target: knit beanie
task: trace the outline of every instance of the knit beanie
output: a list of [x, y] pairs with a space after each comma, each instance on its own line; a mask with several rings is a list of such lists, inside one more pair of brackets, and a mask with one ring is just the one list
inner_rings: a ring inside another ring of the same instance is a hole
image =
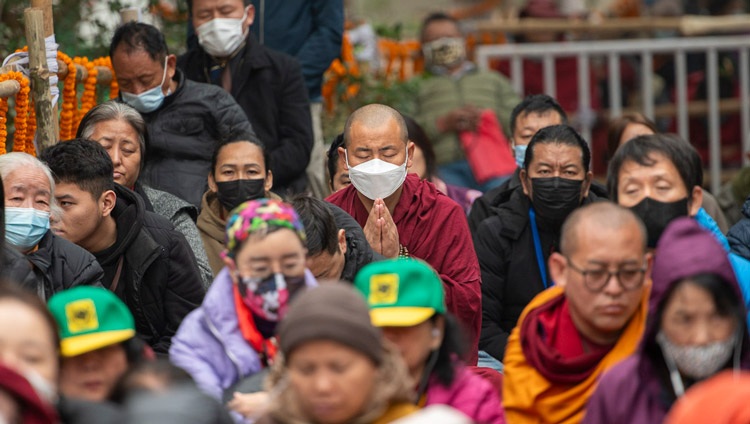
[[286, 358], [298, 347], [307, 342], [323, 340], [338, 342], [366, 355], [379, 365], [383, 357], [382, 335], [380, 330], [371, 324], [368, 306], [362, 296], [349, 284], [333, 283], [313, 288], [301, 294], [291, 303], [289, 311], [279, 326], [278, 335], [281, 350]]
[[701, 227], [695, 219], [687, 217], [682, 217], [676, 219], [669, 224], [660, 238], [656, 248], [652, 276], [653, 285], [649, 305], [650, 311], [656, 311], [664, 296], [674, 284], [687, 278], [702, 274], [715, 274], [722, 278], [737, 294], [738, 300], [742, 298], [734, 272], [727, 253], [711, 233]]
[[226, 227], [226, 255], [233, 258], [238, 248], [251, 234], [260, 233], [267, 233], [274, 228], [287, 228], [295, 232], [304, 244], [306, 237], [302, 222], [292, 206], [279, 200], [263, 198], [244, 202], [231, 211]]

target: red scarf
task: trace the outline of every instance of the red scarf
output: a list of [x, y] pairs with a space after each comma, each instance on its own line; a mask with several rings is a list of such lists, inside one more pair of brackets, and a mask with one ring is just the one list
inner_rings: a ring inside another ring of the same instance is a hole
[[277, 351], [277, 345], [275, 337], [267, 339], [259, 332], [255, 324], [254, 318], [251, 312], [243, 302], [238, 286], [234, 283], [233, 287], [235, 308], [236, 308], [239, 328], [243, 337], [259, 355], [263, 366], [268, 366], [272, 364]]

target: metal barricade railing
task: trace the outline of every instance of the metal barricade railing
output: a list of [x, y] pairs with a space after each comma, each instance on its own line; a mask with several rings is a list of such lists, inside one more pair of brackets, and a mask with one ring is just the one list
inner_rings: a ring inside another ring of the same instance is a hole
[[[718, 52], [736, 52], [739, 64], [739, 107], [741, 127], [743, 160], [745, 165], [749, 165], [747, 155], [750, 150], [750, 65], [749, 60], [750, 36], [722, 36], [715, 37], [652, 39], [636, 39], [630, 40], [491, 45], [476, 47], [475, 59], [481, 68], [488, 69], [491, 60], [504, 59], [510, 61], [511, 80], [517, 93], [524, 93], [523, 59], [542, 59], [544, 89], [545, 93], [554, 97], [556, 93], [555, 68], [555, 59], [562, 57], [577, 57], [579, 111], [587, 112], [591, 111], [591, 81], [589, 77], [589, 64], [592, 57], [605, 58], [608, 64], [609, 117], [621, 116], [623, 96], [620, 75], [620, 59], [623, 55], [640, 57], [640, 86], [642, 102], [641, 112], [651, 119], [655, 119], [655, 105], [653, 93], [653, 58], [655, 54], [674, 56], [676, 93], [674, 108], [678, 134], [689, 141], [689, 111], [687, 83], [687, 65], [686, 54], [691, 53], [702, 53], [706, 55], [706, 66], [707, 102], [704, 108], [693, 108], [693, 112], [705, 109], [708, 123], [710, 189], [716, 194], [720, 190], [722, 165], [721, 159]], [[582, 120], [581, 134], [591, 144], [592, 121]]]

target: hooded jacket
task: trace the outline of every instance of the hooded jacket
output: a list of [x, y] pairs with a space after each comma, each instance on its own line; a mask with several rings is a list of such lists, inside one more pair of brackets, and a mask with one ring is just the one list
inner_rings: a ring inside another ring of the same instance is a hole
[[60, 291], [80, 285], [90, 285], [101, 286], [104, 275], [102, 268], [93, 255], [84, 249], [56, 235], [50, 230], [41, 239], [36, 250], [26, 255], [27, 260], [33, 265], [33, 270], [36, 277], [36, 287], [33, 288], [44, 301], [48, 300], [51, 296]]
[[454, 371], [454, 382], [448, 387], [441, 384], [435, 376], [431, 376], [426, 392], [426, 401], [425, 406], [436, 405], [447, 405], [463, 413], [475, 422], [485, 424], [501, 424], [505, 422], [503, 410], [497, 391], [489, 381], [462, 365], [456, 364]]
[[[273, 172], [275, 192], [283, 194], [289, 191], [299, 193], [305, 189], [307, 182], [305, 171], [310, 159], [313, 142], [313, 130], [307, 91], [299, 64], [294, 58], [261, 45], [253, 35], [249, 33], [245, 46], [229, 64], [232, 76], [231, 95], [245, 113], [270, 157], [268, 166]], [[204, 83], [210, 82], [209, 69], [214, 65], [213, 60], [201, 47], [185, 53], [178, 58], [178, 67], [184, 70], [187, 79]], [[205, 180], [209, 170], [208, 165], [202, 175], [203, 181], [201, 188], [205, 188]], [[210, 85], [215, 89], [225, 92], [221, 87]]]
[[[638, 352], [613, 368], [602, 377], [597, 390], [589, 401], [584, 423], [661, 423], [676, 399], [656, 336], [660, 328], [659, 319], [669, 295], [677, 284], [685, 279], [698, 274], [710, 273], [718, 275], [737, 295], [737, 302], [744, 312], [744, 303], [731, 265], [723, 248], [710, 233], [704, 230], [694, 219], [680, 217], [669, 225], [660, 239], [657, 246], [652, 274], [652, 289], [647, 326]], [[741, 358], [741, 369], [750, 369], [750, 353], [747, 328], [744, 327]]]
[[[497, 359], [502, 360], [509, 335], [517, 323], [522, 311], [534, 297], [545, 289], [538, 263], [529, 219], [530, 199], [524, 194], [522, 186], [518, 186], [507, 201], [501, 204], [494, 215], [482, 222], [474, 237], [474, 242], [482, 275], [482, 327], [479, 348]], [[538, 227], [545, 265], [551, 253], [559, 249], [560, 229], [549, 229], [540, 224]], [[588, 196], [583, 199], [582, 206], [601, 199], [590, 190]], [[553, 284], [547, 270], [548, 286]]]
[[[201, 306], [187, 316], [174, 337], [169, 353], [171, 362], [190, 374], [200, 389], [213, 398], [222, 401], [225, 390], [242, 379], [258, 372], [263, 368], [259, 355], [244, 338], [239, 327], [237, 311], [235, 306], [233, 283], [228, 269], [222, 269], [213, 282]], [[310, 272], [305, 270], [305, 280], [308, 287], [318, 285]]]
[[252, 133], [253, 129], [242, 109], [232, 97], [219, 87], [195, 82], [185, 78], [183, 72], [178, 68], [173, 78], [178, 84], [174, 93], [166, 97], [161, 105], [156, 111], [142, 114], [147, 126], [149, 137], [145, 157], [145, 165], [142, 177], [143, 181], [155, 189], [166, 191], [200, 208], [201, 197], [207, 189], [207, 177], [209, 173], [212, 155], [219, 142], [231, 135], [233, 131], [244, 130]]
[[115, 183], [117, 202], [112, 214], [117, 226], [117, 238], [114, 245], [102, 252], [96, 254], [103, 267], [114, 267], [122, 260], [122, 270], [116, 288], [112, 288], [113, 281], [107, 281], [106, 286], [117, 293], [128, 306], [134, 317], [137, 334], [158, 353], [167, 354], [171, 339], [185, 316], [200, 304], [205, 293], [195, 259], [183, 235], [174, 229], [166, 219], [154, 213], [146, 211], [142, 199], [133, 192]]
[[727, 235], [727, 239], [729, 243], [732, 252], [750, 260], [750, 197], [744, 202], [742, 209], [743, 218], [733, 226], [732, 226]]

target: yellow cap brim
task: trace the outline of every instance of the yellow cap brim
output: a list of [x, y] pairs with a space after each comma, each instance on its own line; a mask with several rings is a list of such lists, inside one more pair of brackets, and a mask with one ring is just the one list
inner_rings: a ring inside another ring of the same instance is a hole
[[62, 340], [60, 344], [62, 357], [72, 357], [76, 356], [131, 339], [135, 336], [135, 331], [130, 328], [125, 330], [119, 330], [89, 334], [72, 337]]
[[377, 327], [405, 327], [418, 325], [426, 321], [436, 313], [435, 309], [423, 307], [386, 307], [370, 309], [370, 313], [372, 324]]

